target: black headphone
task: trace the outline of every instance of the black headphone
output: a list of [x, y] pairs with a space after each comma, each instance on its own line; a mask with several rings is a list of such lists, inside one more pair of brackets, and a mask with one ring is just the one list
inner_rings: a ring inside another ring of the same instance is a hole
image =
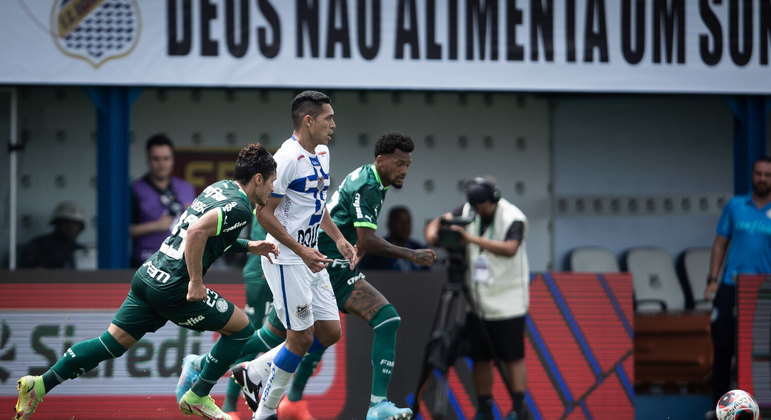
[[484, 177], [478, 176], [469, 181], [466, 185], [465, 190], [468, 192], [470, 186], [475, 185], [479, 185], [483, 186], [487, 193], [487, 199], [484, 201], [489, 201], [495, 203], [499, 201], [501, 197], [501, 193], [497, 187], [493, 182], [488, 179]]

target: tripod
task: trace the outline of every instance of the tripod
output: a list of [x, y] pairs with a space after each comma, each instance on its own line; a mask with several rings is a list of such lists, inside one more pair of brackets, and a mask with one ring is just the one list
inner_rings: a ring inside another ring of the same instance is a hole
[[[435, 392], [433, 416], [437, 420], [445, 419], [448, 405], [446, 387], [447, 374], [449, 369], [461, 355], [463, 329], [466, 323], [466, 317], [467, 307], [473, 314], [479, 314], [476, 303], [471, 297], [468, 286], [465, 281], [465, 276], [467, 265], [465, 256], [462, 250], [449, 249], [448, 281], [443, 287], [439, 303], [434, 318], [431, 336], [425, 348], [422, 367], [412, 408], [415, 417], [418, 413], [428, 377], [434, 369], [440, 371], [443, 379]], [[512, 399], [514, 399], [510, 378], [503, 362], [497, 355], [485, 324], [479, 316], [475, 316], [476, 324], [470, 327], [476, 328], [480, 331], [489, 352]]]

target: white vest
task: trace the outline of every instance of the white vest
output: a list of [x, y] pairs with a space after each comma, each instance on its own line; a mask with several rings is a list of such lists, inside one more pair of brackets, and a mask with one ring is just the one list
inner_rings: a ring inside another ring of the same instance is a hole
[[[529, 268], [526, 249], [527, 218], [517, 207], [502, 197], [497, 204], [492, 223], [483, 234], [479, 235], [481, 221], [479, 216], [475, 217], [473, 222], [466, 226], [466, 230], [469, 234], [494, 240], [503, 241], [508, 230], [513, 222], [520, 221], [524, 224], [523, 238], [516, 253], [513, 257], [498, 256], [483, 250], [475, 244], [467, 244], [468, 264], [472, 266], [476, 258], [480, 255], [480, 251], [486, 255], [489, 261], [490, 269], [490, 281], [485, 283], [475, 282], [471, 277], [471, 272], [467, 272], [467, 280], [472, 298], [476, 304], [480, 317], [487, 320], [498, 320], [526, 315], [529, 304]], [[468, 216], [474, 212], [472, 208], [467, 202], [463, 207], [462, 216]]]

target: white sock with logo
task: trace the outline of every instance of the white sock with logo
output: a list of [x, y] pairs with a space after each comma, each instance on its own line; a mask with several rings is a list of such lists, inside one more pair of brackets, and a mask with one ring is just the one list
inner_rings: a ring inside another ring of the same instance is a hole
[[257, 383], [266, 379], [270, 374], [272, 362], [276, 354], [285, 346], [285, 342], [272, 349], [249, 362], [247, 372], [248, 377], [252, 382]]

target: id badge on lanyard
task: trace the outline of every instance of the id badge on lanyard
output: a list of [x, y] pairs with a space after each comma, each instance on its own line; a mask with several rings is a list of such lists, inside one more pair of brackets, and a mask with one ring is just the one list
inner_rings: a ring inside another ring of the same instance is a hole
[[472, 265], [472, 278], [474, 282], [481, 283], [489, 283], [491, 278], [490, 260], [485, 253], [480, 253], [475, 259]]

